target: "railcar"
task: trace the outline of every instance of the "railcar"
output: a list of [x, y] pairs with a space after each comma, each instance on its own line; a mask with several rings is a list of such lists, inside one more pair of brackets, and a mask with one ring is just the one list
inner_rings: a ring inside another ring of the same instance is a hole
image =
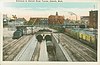
[[87, 42], [90, 46], [95, 47], [96, 47], [97, 43], [97, 39], [96, 34], [92, 34], [94, 33], [89, 31], [78, 29], [80, 30], [74, 29], [65, 29], [65, 33], [67, 33], [67, 35], [71, 36], [73, 38], [80, 40], [84, 42]]
[[16, 30], [13, 34], [12, 40], [13, 39], [17, 39], [21, 37], [22, 35], [23, 37], [23, 31], [21, 30]]
[[47, 50], [49, 59], [49, 61], [54, 61], [56, 59], [55, 55], [56, 51], [54, 45], [52, 41], [46, 41]]
[[88, 32], [89, 33], [80, 32], [79, 34], [79, 38], [86, 41], [90, 43], [92, 43], [96, 44], [96, 38], [95, 34], [90, 33]]

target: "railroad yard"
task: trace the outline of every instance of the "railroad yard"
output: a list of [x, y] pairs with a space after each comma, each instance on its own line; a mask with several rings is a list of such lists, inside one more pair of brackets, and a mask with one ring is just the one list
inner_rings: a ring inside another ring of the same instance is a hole
[[[64, 2], [46, 3], [48, 2], [42, 3], [12, 3], [4, 3], [2, 4], [7, 4], [4, 8], [8, 11], [7, 14], [5, 10], [3, 13], [3, 44], [1, 48], [2, 48], [2, 60], [5, 61], [15, 61], [13, 62], [20, 61], [28, 61], [35, 62], [33, 61], [53, 62], [60, 62], [58, 61], [65, 62], [98, 62], [99, 58], [98, 59], [99, 54], [98, 50], [99, 46], [99, 35], [98, 30], [99, 32], [98, 17], [98, 11], [97, 2], [82, 2], [82, 4], [80, 0], [80, 2]], [[10, 8], [14, 8], [15, 9], [10, 9]]]
[[[63, 33], [57, 33], [44, 31], [40, 32], [39, 31], [31, 35], [24, 35], [17, 39], [12, 39], [12, 37], [4, 37], [3, 46], [3, 61], [60, 61], [75, 62], [96, 62], [97, 60], [97, 54], [96, 50], [92, 48], [87, 45], [86, 45], [82, 42], [75, 39]], [[38, 36], [36, 35], [41, 35], [43, 38], [41, 42], [38, 41], [36, 37]], [[48, 35], [51, 36], [51, 39], [48, 39], [44, 38]], [[48, 29], [51, 30], [53, 29]]]

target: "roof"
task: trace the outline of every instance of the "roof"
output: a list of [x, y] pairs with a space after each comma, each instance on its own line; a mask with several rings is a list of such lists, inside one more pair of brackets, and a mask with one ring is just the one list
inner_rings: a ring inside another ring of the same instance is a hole
[[88, 29], [84, 29], [78, 28], [80, 29], [76, 28], [78, 29], [70, 29], [75, 32], [80, 32], [84, 34], [89, 34], [87, 35], [95, 36], [97, 33], [97, 31], [92, 30], [94, 31], [92, 31], [87, 28]]
[[16, 22], [17, 21], [24, 21], [25, 23], [26, 19], [24, 18], [17, 18]]

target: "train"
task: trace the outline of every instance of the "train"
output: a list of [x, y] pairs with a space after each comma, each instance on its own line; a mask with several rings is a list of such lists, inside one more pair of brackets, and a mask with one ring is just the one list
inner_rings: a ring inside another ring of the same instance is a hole
[[59, 27], [61, 28], [54, 29], [58, 31], [58, 33], [62, 33], [66, 34], [71, 37], [80, 41], [86, 44], [95, 49], [97, 49], [97, 38], [98, 34], [96, 33], [99, 32], [95, 29], [92, 30], [88, 28], [82, 28], [84, 27], [76, 28], [65, 28]]
[[13, 39], [18, 39], [23, 36], [23, 30], [21, 29], [17, 29], [13, 34], [12, 40]]
[[80, 29], [82, 28], [78, 29], [74, 29], [66, 28], [64, 33], [68, 35], [73, 38], [85, 43], [90, 46], [94, 48], [95, 50], [97, 47], [97, 31], [91, 31], [88, 29], [84, 30], [86, 29]]

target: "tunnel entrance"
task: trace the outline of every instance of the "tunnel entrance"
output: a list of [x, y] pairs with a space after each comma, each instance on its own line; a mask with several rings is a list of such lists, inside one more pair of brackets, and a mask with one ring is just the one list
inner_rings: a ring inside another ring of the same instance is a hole
[[52, 39], [51, 35], [46, 35], [45, 38], [46, 41], [52, 41]]
[[43, 39], [43, 36], [41, 35], [37, 35], [36, 38], [38, 41], [39, 42], [41, 43]]
[[46, 41], [46, 45], [48, 56], [48, 60], [51, 61], [56, 61], [57, 60], [56, 56], [56, 52], [54, 44], [52, 41], [52, 37], [51, 33], [47, 34], [49, 33], [45, 33], [41, 32], [43, 33], [38, 32], [37, 33], [36, 37], [37, 41], [41, 43], [43, 40]]

